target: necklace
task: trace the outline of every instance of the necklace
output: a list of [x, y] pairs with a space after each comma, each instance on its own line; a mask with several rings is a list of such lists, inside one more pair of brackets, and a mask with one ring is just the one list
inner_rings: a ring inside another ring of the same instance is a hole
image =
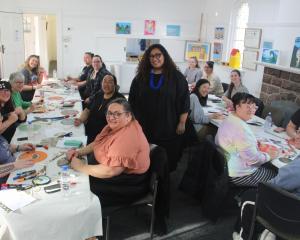
[[153, 70], [151, 70], [150, 75], [150, 88], [153, 90], [159, 90], [161, 87], [164, 81], [164, 77], [162, 74], [161, 76], [157, 84], [158, 85], [155, 85], [154, 80], [154, 74]]

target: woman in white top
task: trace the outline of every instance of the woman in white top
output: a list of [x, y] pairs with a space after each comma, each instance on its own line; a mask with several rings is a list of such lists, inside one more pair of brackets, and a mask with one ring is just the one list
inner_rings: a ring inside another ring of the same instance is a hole
[[211, 129], [208, 125], [211, 119], [218, 119], [224, 117], [219, 113], [205, 114], [203, 107], [206, 106], [208, 95], [210, 85], [209, 81], [205, 79], [200, 79], [197, 83], [190, 96], [190, 114], [189, 116], [193, 124], [198, 136], [199, 140], [203, 139], [207, 134], [212, 133]]
[[223, 87], [221, 81], [219, 77], [213, 73], [214, 63], [213, 61], [207, 61], [204, 66], [204, 69], [202, 78], [206, 79], [210, 82], [210, 86], [209, 93], [220, 97], [222, 96], [224, 92]]
[[239, 92], [249, 93], [248, 89], [242, 84], [241, 78], [241, 74], [239, 70], [235, 69], [233, 70], [232, 70], [230, 75], [231, 81], [231, 82], [228, 88], [224, 94], [222, 98], [225, 102], [228, 107], [232, 107], [232, 102], [231, 100], [234, 95]]
[[202, 73], [198, 63], [198, 61], [196, 57], [191, 57], [188, 61], [188, 68], [185, 70], [184, 75], [188, 82], [188, 84], [192, 85], [193, 88], [196, 84], [196, 82], [200, 80], [202, 76]]

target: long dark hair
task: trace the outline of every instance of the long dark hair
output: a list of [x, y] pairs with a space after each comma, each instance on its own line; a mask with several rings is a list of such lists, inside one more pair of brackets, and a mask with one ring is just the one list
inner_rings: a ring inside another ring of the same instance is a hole
[[99, 58], [102, 64], [102, 68], [106, 68], [106, 66], [102, 59], [100, 55], [95, 54], [95, 56], [94, 54], [92, 58], [96, 57]]
[[178, 69], [174, 62], [165, 48], [160, 44], [153, 44], [146, 50], [138, 66], [137, 71], [137, 78], [141, 78], [145, 80], [149, 79], [149, 75], [151, 71], [152, 67], [153, 68], [150, 62], [150, 54], [153, 49], [159, 49], [163, 55], [164, 57], [164, 63], [162, 67], [163, 69], [163, 76], [164, 74], [166, 80], [172, 79], [171, 78], [173, 73]]
[[[5, 114], [4, 116], [3, 116], [6, 121], [8, 113], [13, 112], [15, 110], [12, 99], [12, 96], [10, 96], [10, 99], [2, 105], [1, 103], [0, 106], [0, 110], [6, 113]], [[11, 84], [9, 82], [5, 82], [5, 85], [8, 85], [9, 90], [12, 95]], [[1, 83], [3, 83], [3, 81], [0, 82]]]
[[206, 106], [207, 104], [208, 95], [205, 97], [201, 96], [199, 92], [199, 90], [201, 86], [201, 85], [206, 84], [206, 83], [210, 85], [210, 82], [206, 79], [200, 79], [196, 84], [191, 94], [195, 94], [198, 98], [199, 101], [202, 106]]
[[[231, 95], [234, 87], [234, 84], [231, 82], [228, 89], [228, 98], [231, 99]], [[241, 74], [239, 70], [235, 69], [230, 72], [233, 73], [234, 72], [238, 74], [241, 79]]]

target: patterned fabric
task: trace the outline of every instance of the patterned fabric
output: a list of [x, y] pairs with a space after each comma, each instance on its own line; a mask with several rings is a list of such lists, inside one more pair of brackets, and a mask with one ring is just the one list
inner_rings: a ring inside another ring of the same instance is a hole
[[228, 169], [230, 177], [240, 177], [248, 175], [254, 173], [258, 168], [261, 165], [269, 160], [269, 155], [265, 153], [259, 151], [257, 141], [255, 136], [251, 129], [246, 122], [242, 120], [238, 117], [231, 113], [228, 118], [223, 121], [218, 130], [215, 140], [216, 144], [222, 148], [227, 154], [226, 157], [228, 161]]
[[15, 158], [11, 152], [10, 153], [9, 145], [5, 138], [0, 135], [0, 164], [4, 164], [12, 162], [16, 161], [15, 160]]

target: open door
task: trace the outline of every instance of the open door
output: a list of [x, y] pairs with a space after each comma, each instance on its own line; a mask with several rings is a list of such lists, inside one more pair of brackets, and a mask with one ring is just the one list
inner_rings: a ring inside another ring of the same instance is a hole
[[2, 78], [7, 79], [11, 73], [17, 71], [20, 67], [23, 62], [24, 64], [24, 50], [23, 27], [23, 18], [22, 14], [14, 13], [6, 13], [0, 12], [0, 68], [0, 73]]

